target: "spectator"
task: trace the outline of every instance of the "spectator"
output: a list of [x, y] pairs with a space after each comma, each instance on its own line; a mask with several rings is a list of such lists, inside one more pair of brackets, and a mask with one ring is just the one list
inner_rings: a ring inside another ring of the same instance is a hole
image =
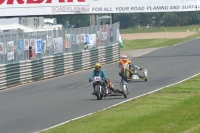
[[87, 42], [85, 42], [84, 45], [84, 50], [87, 50], [88, 48]]
[[66, 27], [66, 29], [70, 28], [70, 25], [68, 21], [66, 21], [65, 29]]
[[106, 25], [106, 32], [109, 33], [109, 22], [107, 22]]
[[79, 28], [79, 24], [77, 22], [76, 24], [76, 28]]
[[33, 47], [29, 46], [29, 55], [30, 61], [32, 58], [32, 48]]
[[105, 39], [106, 44], [107, 43], [109, 43], [109, 39], [110, 35], [108, 34], [110, 34], [109, 30], [110, 26], [108, 21], [106, 24], [105, 30], [106, 34], [104, 37]]

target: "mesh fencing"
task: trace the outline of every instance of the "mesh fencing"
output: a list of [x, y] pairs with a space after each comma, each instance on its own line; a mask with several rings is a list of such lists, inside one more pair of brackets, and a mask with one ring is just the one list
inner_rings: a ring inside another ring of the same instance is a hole
[[108, 25], [104, 25], [89, 27], [76, 28], [68, 29], [52, 30], [48, 31], [32, 32], [26, 33], [19, 31], [0, 32], [0, 64], [7, 64], [14, 63], [22, 61], [40, 59], [44, 57], [53, 56], [60, 54], [81, 52], [88, 49], [94, 49], [100, 47], [109, 46], [116, 43], [118, 41], [119, 31], [119, 23]]

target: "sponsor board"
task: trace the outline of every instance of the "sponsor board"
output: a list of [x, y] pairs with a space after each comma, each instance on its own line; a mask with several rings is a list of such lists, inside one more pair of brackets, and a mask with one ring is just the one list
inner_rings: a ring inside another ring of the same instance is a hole
[[0, 16], [18, 16], [37, 15], [70, 14], [92, 14], [111, 13], [115, 13], [148, 12], [166, 12], [179, 11], [177, 12], [184, 11], [196, 11], [200, 10], [200, 0], [145, 0], [114, 0], [116, 1], [110, 0], [57, 0], [0, 0]]

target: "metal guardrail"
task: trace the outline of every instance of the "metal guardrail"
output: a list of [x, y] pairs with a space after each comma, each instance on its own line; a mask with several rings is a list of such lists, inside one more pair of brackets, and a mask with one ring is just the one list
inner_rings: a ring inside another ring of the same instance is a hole
[[99, 47], [89, 50], [83, 50], [82, 52], [72, 53], [67, 53], [59, 55], [46, 57], [40, 59], [23, 61], [17, 63], [0, 65], [0, 90], [3, 89], [20, 84], [50, 78], [62, 75], [84, 70], [91, 68], [93, 68], [95, 63], [98, 61], [102, 64], [106, 64], [118, 61], [120, 52], [120, 48], [118, 43], [109, 46]]

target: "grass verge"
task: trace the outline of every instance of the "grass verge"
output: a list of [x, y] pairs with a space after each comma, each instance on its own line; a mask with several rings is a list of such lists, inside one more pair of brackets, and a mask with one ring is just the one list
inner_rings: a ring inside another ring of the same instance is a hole
[[194, 39], [198, 37], [200, 37], [200, 32], [197, 32], [199, 33], [193, 35], [186, 38], [172, 39], [150, 39], [134, 40], [123, 40], [123, 44], [126, 46], [123, 48], [121, 48], [121, 51], [132, 50], [137, 49], [152, 48], [159, 47], [170, 46], [184, 42]]
[[173, 86], [163, 89], [159, 91], [142, 97], [117, 106], [106, 110], [105, 111], [97, 112], [90, 116], [81, 119], [75, 120], [55, 128], [50, 130], [41, 132], [42, 133], [103, 133], [107, 132], [112, 133], [199, 133], [200, 131], [200, 97], [200, 75], [183, 82]]
[[198, 32], [200, 28], [200, 25], [191, 25], [189, 26], [185, 26], [169, 27], [152, 27], [148, 28], [144, 27], [137, 28], [139, 27], [133, 27], [125, 29], [121, 29], [120, 32], [122, 34], [137, 33], [144, 33], [159, 32], [186, 32], [187, 30], [192, 31], [196, 30], [194, 31]]

